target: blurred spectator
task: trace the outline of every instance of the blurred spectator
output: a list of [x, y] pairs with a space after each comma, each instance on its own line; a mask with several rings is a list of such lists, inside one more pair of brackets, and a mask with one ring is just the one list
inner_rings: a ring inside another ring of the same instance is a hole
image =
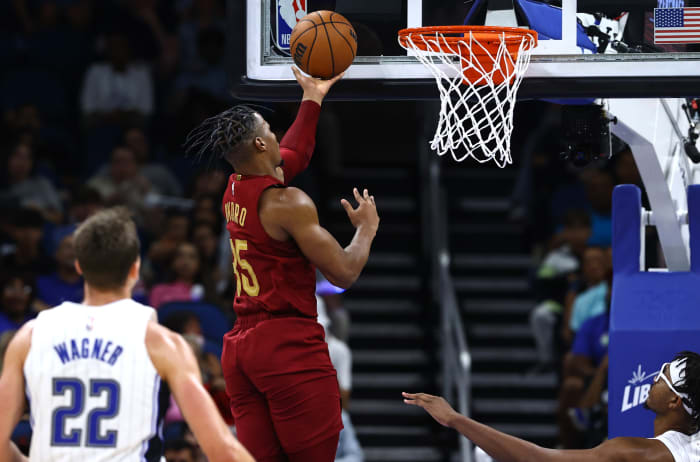
[[580, 431], [584, 431], [584, 448], [592, 448], [603, 442], [607, 438], [608, 400], [608, 356], [607, 352], [601, 361], [600, 361], [592, 378], [581, 399], [577, 408], [569, 409], [569, 414], [576, 428]]
[[185, 333], [184, 337], [188, 342], [192, 348], [198, 360], [200, 368], [202, 372], [202, 380], [205, 387], [214, 401], [224, 421], [230, 426], [234, 425], [234, 420], [230, 408], [230, 404], [226, 390], [226, 386], [220, 359], [220, 352], [217, 352], [218, 356], [207, 350], [214, 349], [206, 341], [202, 335], [201, 328], [199, 334]]
[[209, 196], [221, 198], [223, 196], [223, 192], [227, 185], [228, 177], [225, 172], [218, 170], [212, 170], [206, 169], [197, 173], [193, 181], [191, 189], [190, 197], [196, 200], [202, 196]]
[[564, 338], [570, 340], [585, 321], [606, 311], [606, 298], [608, 294], [608, 281], [612, 273], [610, 248], [606, 249], [598, 247], [588, 247], [584, 254], [582, 268], [583, 280], [587, 288], [576, 297], [572, 305], [565, 314]]
[[609, 310], [605, 312], [589, 319], [583, 324], [577, 333], [572, 347], [571, 354], [573, 361], [580, 363], [575, 365], [570, 365], [570, 372], [566, 375], [591, 375], [580, 372], [590, 372], [604, 361], [603, 360], [607, 355], [609, 340]]
[[41, 174], [54, 173], [45, 167], [49, 167], [64, 175], [69, 175], [75, 171], [76, 163], [74, 154], [76, 142], [66, 130], [64, 125], [60, 126], [55, 123], [46, 123], [38, 106], [30, 102], [24, 102], [17, 107], [8, 109], [3, 114], [4, 119], [9, 135], [18, 137], [18, 143], [24, 143], [31, 147], [37, 172]]
[[145, 196], [152, 188], [151, 184], [141, 172], [134, 152], [131, 148], [124, 146], [117, 146], [113, 151], [109, 168], [103, 173], [99, 173], [91, 178], [87, 185], [97, 190], [101, 195], [106, 205], [125, 205], [136, 214], [136, 220], [140, 225], [143, 212], [143, 201]]
[[59, 73], [62, 80], [69, 86], [73, 86], [71, 80], [78, 79], [90, 54], [92, 44], [90, 26], [92, 18], [92, 1], [85, 0], [68, 2], [62, 1], [43, 0], [29, 2], [30, 17], [34, 29], [30, 35], [26, 36], [25, 45], [30, 59], [37, 61], [48, 67], [51, 71]]
[[631, 149], [627, 146], [621, 151], [613, 156], [613, 169], [615, 176], [616, 184], [631, 184], [636, 185], [643, 189], [643, 183], [639, 172]]
[[62, 205], [57, 192], [48, 180], [35, 174], [35, 163], [34, 152], [30, 145], [24, 142], [19, 142], [13, 146], [7, 158], [5, 176], [3, 183], [2, 200], [6, 202], [11, 202], [20, 206], [34, 209], [41, 213], [45, 220], [55, 223], [60, 223], [62, 216]]
[[340, 432], [337, 451], [336, 450], [335, 462], [364, 462], [364, 455], [358, 439], [357, 438], [349, 413], [344, 409], [341, 413], [342, 422], [344, 427]]
[[39, 277], [37, 281], [37, 309], [41, 310], [57, 306], [66, 301], [80, 303], [83, 299], [83, 281], [81, 276], [76, 272], [75, 265], [75, 256], [73, 246], [73, 238], [72, 233], [67, 234], [63, 230], [55, 238], [58, 242], [55, 252], [56, 271], [51, 274]]
[[226, 25], [222, 3], [218, 0], [194, 0], [189, 2], [191, 4], [185, 13], [186, 15], [180, 26], [178, 31], [180, 50], [180, 68], [186, 71], [191, 71], [199, 69], [203, 66], [201, 57], [198, 52], [198, 38], [200, 31], [212, 28], [224, 32]]
[[192, 218], [194, 222], [202, 223], [206, 223], [217, 229], [221, 229], [223, 219], [220, 211], [221, 205], [221, 195], [200, 195], [195, 201], [193, 210], [192, 211]]
[[139, 44], [134, 49], [134, 57], [155, 63], [161, 74], [167, 74], [173, 70], [177, 64], [178, 50], [177, 38], [174, 34], [176, 18], [173, 7], [175, 2], [152, 0], [123, 0], [114, 4], [118, 7], [106, 10], [107, 29], [125, 31], [131, 44]]
[[343, 409], [341, 415], [344, 428], [340, 433], [335, 462], [363, 462], [364, 456], [358, 440], [348, 411], [352, 384], [352, 357], [351, 352], [346, 343], [334, 337], [331, 331], [332, 322], [327, 315], [326, 306], [322, 298], [317, 295], [318, 322], [324, 327], [331, 362], [336, 370]]
[[9, 229], [14, 245], [3, 247], [4, 254], [0, 258], [0, 268], [5, 272], [10, 271], [14, 273], [24, 273], [32, 275], [47, 274], [51, 269], [51, 259], [46, 256], [41, 246], [43, 235], [44, 221], [40, 213], [32, 209], [18, 209], [14, 211]]
[[170, 196], [182, 196], [183, 189], [177, 178], [164, 166], [161, 164], [151, 162], [149, 142], [143, 130], [138, 127], [131, 127], [125, 131], [123, 139], [124, 144], [134, 152], [137, 164], [139, 165], [141, 174], [145, 177], [159, 194]]
[[[561, 389], [559, 399], [559, 411], [558, 416], [562, 441], [567, 448], [575, 448], [584, 445], [582, 431], [593, 429], [591, 425], [591, 409], [599, 403], [606, 387], [607, 367], [607, 354], [609, 342], [609, 330], [610, 296], [605, 299], [605, 308], [604, 312], [588, 319], [581, 327], [576, 334], [572, 350], [565, 358]], [[599, 440], [588, 442], [594, 445], [599, 444]], [[601, 440], [606, 434], [598, 432]]]
[[610, 247], [612, 239], [612, 220], [611, 216], [612, 202], [612, 193], [615, 186], [613, 176], [609, 171], [601, 169], [590, 169], [584, 171], [581, 176], [585, 189], [587, 198], [590, 203], [591, 223], [592, 232], [588, 244], [592, 246], [599, 246]]
[[328, 344], [330, 358], [332, 363], [336, 369], [343, 407], [344, 409], [348, 409], [352, 387], [352, 357], [351, 352], [346, 343], [335, 337], [332, 333], [332, 321], [328, 316], [325, 302], [318, 294], [316, 297], [317, 303], [318, 321], [323, 327], [326, 333], [326, 341]]
[[204, 265], [208, 267], [217, 265], [218, 257], [217, 249], [218, 239], [217, 230], [214, 225], [206, 221], [196, 221], [192, 228], [192, 239], [201, 255]]
[[176, 249], [181, 243], [186, 242], [189, 234], [190, 222], [187, 215], [176, 210], [169, 211], [161, 228], [162, 233], [158, 239], [150, 247], [148, 251], [148, 263], [154, 271], [164, 271], [168, 269], [171, 261], [174, 257]]
[[[223, 100], [230, 100], [231, 98], [228, 87], [228, 80], [224, 62], [225, 36], [222, 31], [213, 27], [199, 30], [197, 37], [197, 46], [200, 59], [199, 67], [183, 71], [175, 81], [176, 99], [183, 101], [187, 92], [193, 89], [215, 98]], [[182, 102], [175, 102], [176, 106], [182, 106]]]
[[[181, 334], [188, 343], [198, 361], [202, 376], [202, 381], [205, 387], [209, 392], [227, 424], [233, 425], [233, 418], [231, 414], [220, 359], [220, 348], [209, 341], [203, 336], [203, 331], [197, 315], [191, 312], [180, 312], [170, 316], [163, 321], [163, 325], [176, 332]], [[179, 421], [183, 419], [176, 402], [171, 397], [171, 405], [166, 415], [166, 421]]]
[[[551, 200], [552, 193], [565, 177], [565, 168], [560, 159], [559, 154], [561, 150], [559, 139], [551, 135], [561, 128], [561, 112], [562, 106], [539, 101], [530, 101], [523, 104], [530, 112], [538, 114], [538, 123], [522, 133], [527, 133], [522, 142], [522, 146], [517, 157], [520, 167], [517, 173], [517, 178], [511, 198], [510, 220], [527, 223], [534, 228], [532, 232], [536, 240], [547, 234], [546, 229], [548, 224], [546, 214], [548, 210], [540, 205]], [[523, 126], [532, 122], [529, 118], [524, 120], [519, 120], [517, 126]], [[554, 223], [559, 222], [560, 217], [555, 217]], [[517, 110], [515, 116], [519, 115]]]
[[33, 304], [35, 292], [34, 281], [29, 276], [11, 275], [5, 278], [2, 283], [2, 295], [0, 311], [0, 335], [8, 331], [17, 330], [27, 321], [35, 316], [33, 308]]
[[167, 462], [198, 462], [198, 451], [197, 447], [184, 440], [177, 440], [166, 443], [164, 452], [164, 456]]
[[95, 213], [103, 208], [103, 201], [100, 192], [89, 186], [82, 186], [73, 193], [68, 207], [67, 222], [71, 225], [80, 223]]
[[538, 352], [538, 364], [530, 371], [535, 373], [550, 371], [555, 368], [558, 348], [557, 334], [569, 290], [576, 279], [576, 274], [580, 267], [580, 261], [586, 248], [586, 244], [591, 232], [589, 215], [585, 212], [572, 210], [566, 214], [563, 228], [552, 240], [550, 244], [551, 249], [540, 266], [536, 274], [535, 287], [539, 303], [530, 314], [530, 323]]
[[318, 272], [319, 279], [316, 285], [316, 292], [323, 300], [326, 312], [330, 320], [330, 330], [334, 337], [343, 342], [347, 342], [349, 337], [350, 321], [350, 317], [348, 312], [343, 306], [342, 294], [344, 290], [331, 284]]
[[99, 62], [91, 65], [86, 74], [81, 99], [82, 112], [89, 125], [113, 124], [123, 126], [129, 124], [143, 124], [145, 120], [153, 111], [153, 86], [150, 73], [146, 65], [132, 62], [131, 47], [128, 39], [125, 35], [115, 32], [108, 37], [106, 43], [106, 50], [107, 62]]
[[219, 266], [218, 238], [216, 230], [212, 225], [206, 222], [195, 222], [192, 231], [192, 240], [199, 252], [202, 264], [201, 273], [201, 277], [205, 290], [205, 297], [208, 302], [221, 307], [225, 306], [225, 302], [218, 294], [224, 291], [226, 287], [230, 282], [228, 279], [228, 273], [222, 273]]
[[177, 246], [171, 266], [172, 277], [170, 282], [158, 284], [151, 289], [150, 300], [150, 305], [157, 309], [162, 305], [169, 302], [182, 301], [197, 301], [204, 298], [204, 289], [200, 282], [201, 261], [198, 249], [192, 243], [184, 242]]

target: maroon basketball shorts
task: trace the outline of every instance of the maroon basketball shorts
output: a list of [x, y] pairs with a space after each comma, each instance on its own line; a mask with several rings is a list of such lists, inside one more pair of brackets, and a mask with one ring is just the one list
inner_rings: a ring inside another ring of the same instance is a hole
[[317, 445], [338, 434], [342, 428], [340, 395], [335, 368], [331, 364], [322, 326], [313, 319], [298, 317], [272, 317], [266, 313], [238, 318], [233, 330], [225, 335], [222, 358], [223, 373], [239, 440], [257, 459], [273, 459], [283, 454], [292, 454]]

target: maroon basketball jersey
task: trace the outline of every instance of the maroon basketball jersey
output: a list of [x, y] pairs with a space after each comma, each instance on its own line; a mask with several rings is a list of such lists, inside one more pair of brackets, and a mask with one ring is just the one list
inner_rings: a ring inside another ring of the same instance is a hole
[[316, 317], [315, 280], [315, 269], [301, 251], [293, 240], [279, 241], [269, 236], [262, 226], [258, 213], [258, 202], [262, 192], [271, 187], [284, 187], [283, 183], [271, 176], [253, 176], [234, 174], [230, 177], [223, 201], [223, 211], [227, 225], [233, 257], [233, 265], [236, 281], [236, 295], [234, 301], [234, 310], [238, 316], [262, 311], [275, 312], [285, 312], [296, 311], [305, 316]]

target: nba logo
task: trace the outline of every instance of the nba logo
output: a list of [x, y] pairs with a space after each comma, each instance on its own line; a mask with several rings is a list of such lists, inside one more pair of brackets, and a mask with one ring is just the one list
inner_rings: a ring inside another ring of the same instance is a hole
[[277, 47], [288, 52], [290, 48], [290, 42], [291, 32], [301, 18], [307, 15], [307, 0], [277, 0]]

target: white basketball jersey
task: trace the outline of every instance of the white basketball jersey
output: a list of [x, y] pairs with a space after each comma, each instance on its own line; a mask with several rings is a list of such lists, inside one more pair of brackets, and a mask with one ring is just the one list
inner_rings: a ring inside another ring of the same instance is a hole
[[164, 411], [160, 395], [161, 381], [149, 357], [145, 343], [146, 328], [151, 319], [155, 319], [155, 311], [128, 298], [107, 305], [95, 307], [66, 302], [57, 307], [40, 313], [35, 321], [30, 348], [24, 367], [27, 395], [30, 403], [33, 432], [30, 450], [30, 461], [161, 461], [162, 433], [161, 422]]
[[700, 433], [696, 433], [692, 435], [687, 435], [683, 433], [670, 430], [655, 438], [662, 442], [667, 447], [674, 457], [675, 462], [696, 462], [700, 460]]

